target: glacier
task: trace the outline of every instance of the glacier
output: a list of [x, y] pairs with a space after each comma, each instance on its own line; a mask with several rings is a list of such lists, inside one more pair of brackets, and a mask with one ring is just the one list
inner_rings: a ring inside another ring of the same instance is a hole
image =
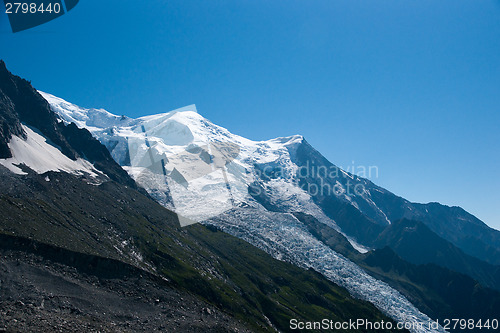
[[[284, 260], [305, 268], [313, 268], [330, 280], [344, 287], [354, 296], [369, 301], [396, 321], [411, 324], [411, 332], [445, 332], [440, 326], [437, 330], [429, 327], [430, 318], [423, 314], [403, 296], [385, 283], [373, 278], [356, 265], [315, 238], [299, 220], [290, 213], [299, 212], [308, 214], [337, 231], [343, 232], [334, 220], [329, 218], [308, 192], [301, 186], [297, 174], [300, 167], [295, 161], [305, 140], [299, 135], [263, 141], [253, 141], [234, 134], [202, 117], [193, 105], [166, 113], [136, 118], [114, 115], [102, 109], [85, 109], [49, 94], [40, 92], [63, 122], [74, 122], [79, 128], [86, 128], [102, 143], [106, 146], [115, 160], [154, 198], [164, 206], [177, 212], [185, 225], [199, 222], [217, 227], [262, 249], [277, 259]], [[363, 179], [341, 170], [342, 178], [334, 183], [338, 191], [335, 195], [383, 223], [390, 223], [386, 215], [372, 200], [370, 191], [385, 191]], [[348, 193], [346, 185], [349, 180], [364, 185], [362, 193]], [[361, 250], [365, 248], [349, 237], [355, 248]]]

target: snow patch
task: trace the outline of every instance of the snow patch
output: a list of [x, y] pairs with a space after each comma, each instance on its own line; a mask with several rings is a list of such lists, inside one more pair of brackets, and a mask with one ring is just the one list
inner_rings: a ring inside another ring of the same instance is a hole
[[[79, 158], [76, 161], [72, 160], [65, 155], [53, 144], [36, 129], [27, 126], [23, 124], [22, 127], [28, 136], [25, 140], [14, 135], [8, 145], [13, 157], [6, 159], [0, 159], [0, 164], [4, 166], [14, 173], [22, 175], [27, 174], [21, 169], [20, 165], [24, 164], [36, 172], [40, 174], [50, 171], [61, 171], [73, 174], [82, 175], [88, 175], [96, 178], [100, 173], [95, 169], [91, 163], [86, 160]], [[47, 176], [45, 181], [51, 181]]]

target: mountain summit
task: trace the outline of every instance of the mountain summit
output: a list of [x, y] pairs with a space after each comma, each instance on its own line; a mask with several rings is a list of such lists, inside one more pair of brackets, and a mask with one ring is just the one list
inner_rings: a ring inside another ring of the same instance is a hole
[[234, 134], [202, 117], [194, 105], [165, 113], [137, 118], [114, 115], [102, 109], [84, 109], [47, 93], [41, 93], [62, 121], [87, 129], [107, 147], [113, 157], [139, 185], [160, 203], [178, 213], [182, 226], [197, 222], [215, 227], [249, 242], [279, 259], [289, 261], [302, 267], [314, 268], [332, 281], [345, 287], [354, 295], [371, 302], [395, 319], [426, 322], [426, 317], [396, 291], [375, 279], [316, 238], [294, 214], [306, 214], [344, 235], [358, 251], [365, 252], [377, 245], [376, 241], [380, 234], [396, 220], [406, 218], [422, 221], [435, 233], [470, 254], [493, 263], [500, 263], [500, 233], [459, 208], [433, 204], [415, 204], [395, 195], [365, 179], [340, 169], [325, 158], [300, 135], [263, 141], [253, 141]]
[[[107, 149], [85, 129], [63, 121], [51, 111], [48, 103], [28, 82], [8, 72], [2, 64], [0, 75], [0, 119], [2, 124], [0, 172], [0, 331], [29, 331], [46, 332], [70, 330], [76, 332], [101, 331], [147, 332], [158, 331], [211, 332], [263, 332], [290, 331], [290, 320], [317, 321], [328, 318], [335, 322], [344, 322], [354, 318], [395, 323], [372, 304], [356, 299], [345, 290], [318, 273], [278, 260], [249, 244], [217, 229], [198, 225], [182, 228], [176, 215], [153, 200], [114, 160]], [[187, 152], [207, 161], [218, 166], [217, 154], [207, 155], [192, 145]], [[102, 118], [110, 118], [109, 114], [100, 111]], [[224, 152], [224, 157], [235, 156]], [[395, 332], [389, 328], [383, 332]]]
[[[78, 127], [87, 129], [106, 146], [115, 160], [160, 203], [195, 221], [206, 220], [230, 209], [244, 206], [266, 211], [286, 213], [301, 212], [311, 215], [345, 234], [353, 244], [360, 248], [373, 246], [380, 232], [393, 221], [405, 218], [423, 222], [436, 234], [460, 248], [466, 253], [493, 264], [500, 264], [500, 232], [491, 228], [471, 214], [458, 207], [449, 207], [437, 203], [423, 204], [412, 203], [374, 184], [370, 181], [340, 169], [324, 157], [300, 135], [263, 141], [253, 141], [234, 134], [202, 117], [193, 105], [166, 113], [133, 119], [125, 116], [117, 116], [101, 109], [84, 109], [47, 93], [41, 93], [64, 122], [75, 123]], [[203, 157], [217, 156], [224, 158], [226, 163], [215, 167], [213, 172], [209, 172], [214, 165]], [[186, 178], [190, 178], [189, 187], [181, 185]], [[227, 145], [215, 148], [214, 144]]]

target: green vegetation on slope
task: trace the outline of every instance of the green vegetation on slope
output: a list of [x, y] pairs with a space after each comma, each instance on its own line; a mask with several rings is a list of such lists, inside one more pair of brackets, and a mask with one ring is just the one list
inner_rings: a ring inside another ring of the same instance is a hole
[[0, 222], [0, 233], [24, 237], [70, 250], [118, 260], [131, 264], [166, 278], [173, 287], [190, 292], [241, 320], [254, 330], [263, 331], [274, 331], [273, 326], [282, 331], [289, 331], [289, 320], [295, 318], [305, 321], [319, 321], [325, 318], [337, 321], [361, 318], [373, 321], [390, 320], [369, 303], [352, 298], [345, 289], [339, 287], [314, 271], [302, 269], [287, 263], [273, 259], [267, 254], [243, 241], [219, 231], [196, 225], [181, 229], [175, 215], [138, 191], [113, 182], [108, 182], [97, 186], [87, 184], [84, 180], [62, 173], [31, 174], [27, 176], [15, 175], [0, 167], [0, 208], [2, 215]]

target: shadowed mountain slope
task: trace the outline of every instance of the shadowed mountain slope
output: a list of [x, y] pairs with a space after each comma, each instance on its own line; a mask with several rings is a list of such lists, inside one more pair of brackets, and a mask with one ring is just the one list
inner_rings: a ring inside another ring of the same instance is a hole
[[345, 236], [328, 226], [319, 222], [313, 217], [305, 214], [295, 213], [298, 218], [305, 223], [313, 235], [336, 251], [344, 255], [355, 262], [373, 276], [386, 282], [399, 291], [421, 310], [432, 318], [442, 320], [452, 318], [469, 318], [486, 320], [500, 317], [500, 292], [487, 288], [468, 276], [434, 264], [414, 264], [401, 258], [388, 246], [362, 254], [355, 250]]

